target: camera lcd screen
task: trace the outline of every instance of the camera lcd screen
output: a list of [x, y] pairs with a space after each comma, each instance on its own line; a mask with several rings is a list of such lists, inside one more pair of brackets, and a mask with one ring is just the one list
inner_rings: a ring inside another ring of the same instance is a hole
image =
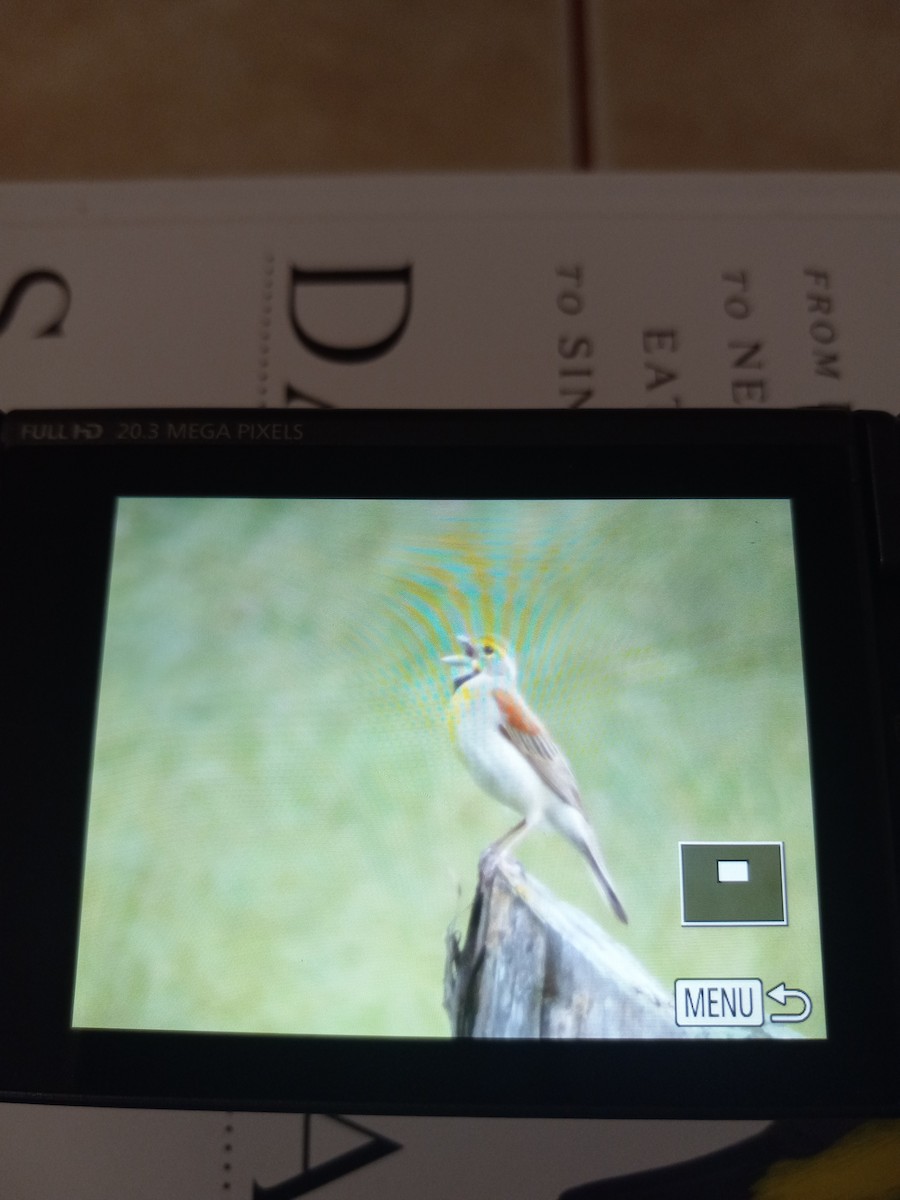
[[756, 1116], [896, 1112], [898, 946], [895, 743], [896, 587], [890, 574], [893, 460], [884, 421], [849, 413], [313, 413], [159, 414], [13, 414], [0, 424], [2, 588], [5, 836], [0, 841], [0, 956], [13, 986], [0, 990], [0, 1095], [8, 1099], [309, 1111], [581, 1116]]
[[[287, 499], [120, 495], [116, 502], [93, 747], [72, 1021], [76, 1029], [444, 1039], [452, 1035], [442, 996], [447, 930], [465, 927], [483, 851], [527, 817], [528, 829], [506, 852], [557, 898], [617, 941], [623, 961], [640, 965], [671, 1007], [671, 1037], [733, 1038], [742, 1034], [827, 1037], [807, 719], [791, 501], [779, 498], [579, 499]], [[621, 913], [597, 881], [602, 872]]]

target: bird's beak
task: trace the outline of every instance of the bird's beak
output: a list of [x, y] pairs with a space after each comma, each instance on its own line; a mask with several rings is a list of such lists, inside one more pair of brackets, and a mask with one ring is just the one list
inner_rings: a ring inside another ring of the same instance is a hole
[[441, 661], [449, 665], [457, 667], [461, 666], [470, 667], [474, 665], [473, 660], [477, 660], [477, 653], [475, 645], [467, 635], [462, 634], [457, 636], [457, 641], [461, 643], [466, 652], [465, 656], [461, 655], [451, 655], [443, 656]]
[[467, 667], [471, 665], [471, 660], [469, 657], [461, 655], [449, 655], [445, 656], [442, 656], [441, 661], [446, 664], [456, 667], [457, 666], [463, 666]]

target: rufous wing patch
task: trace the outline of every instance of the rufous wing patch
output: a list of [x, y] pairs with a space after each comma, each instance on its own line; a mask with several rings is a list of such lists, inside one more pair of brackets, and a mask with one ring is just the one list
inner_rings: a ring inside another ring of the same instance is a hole
[[564, 801], [580, 809], [580, 797], [573, 773], [566, 759], [547, 732], [530, 711], [513, 695], [501, 689], [494, 689], [494, 695], [505, 723], [500, 728], [500, 733], [518, 749], [532, 766], [544, 783]]
[[509, 693], [501, 689], [494, 689], [494, 696], [503, 715], [512, 730], [525, 735], [534, 736], [542, 732], [541, 727], [534, 718], [521, 704], [516, 698]]

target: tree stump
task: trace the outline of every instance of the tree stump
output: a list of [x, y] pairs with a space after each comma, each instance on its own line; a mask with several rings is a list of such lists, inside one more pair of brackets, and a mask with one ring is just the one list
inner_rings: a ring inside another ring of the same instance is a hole
[[[623, 946], [579, 910], [563, 902], [513, 860], [483, 862], [464, 943], [455, 931], [448, 931], [444, 983], [444, 1003], [455, 1037], [528, 1038], [660, 1039], [710, 1037], [711, 1030], [676, 1026], [673, 998]], [[767, 1036], [760, 1030], [716, 1030], [716, 1036]]]

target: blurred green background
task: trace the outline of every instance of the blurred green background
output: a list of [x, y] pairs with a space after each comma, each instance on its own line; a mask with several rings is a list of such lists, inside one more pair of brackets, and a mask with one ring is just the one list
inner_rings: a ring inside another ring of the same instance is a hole
[[[99, 705], [74, 1020], [81, 1027], [446, 1037], [442, 984], [446, 929], [466, 922], [480, 852], [518, 819], [478, 789], [452, 751], [446, 724], [452, 672], [440, 662], [460, 632], [501, 635], [517, 648], [522, 692], [549, 726], [571, 761], [631, 923], [626, 930], [612, 918], [576, 850], [556, 835], [535, 834], [516, 848], [525, 867], [620, 938], [668, 990], [676, 977], [755, 977], [808, 990], [816, 1007], [802, 1033], [824, 1036], [809, 776], [789, 503], [773, 500], [471, 501], [128, 498], [119, 502]], [[678, 841], [785, 840], [790, 923], [787, 928], [681, 928]]]

